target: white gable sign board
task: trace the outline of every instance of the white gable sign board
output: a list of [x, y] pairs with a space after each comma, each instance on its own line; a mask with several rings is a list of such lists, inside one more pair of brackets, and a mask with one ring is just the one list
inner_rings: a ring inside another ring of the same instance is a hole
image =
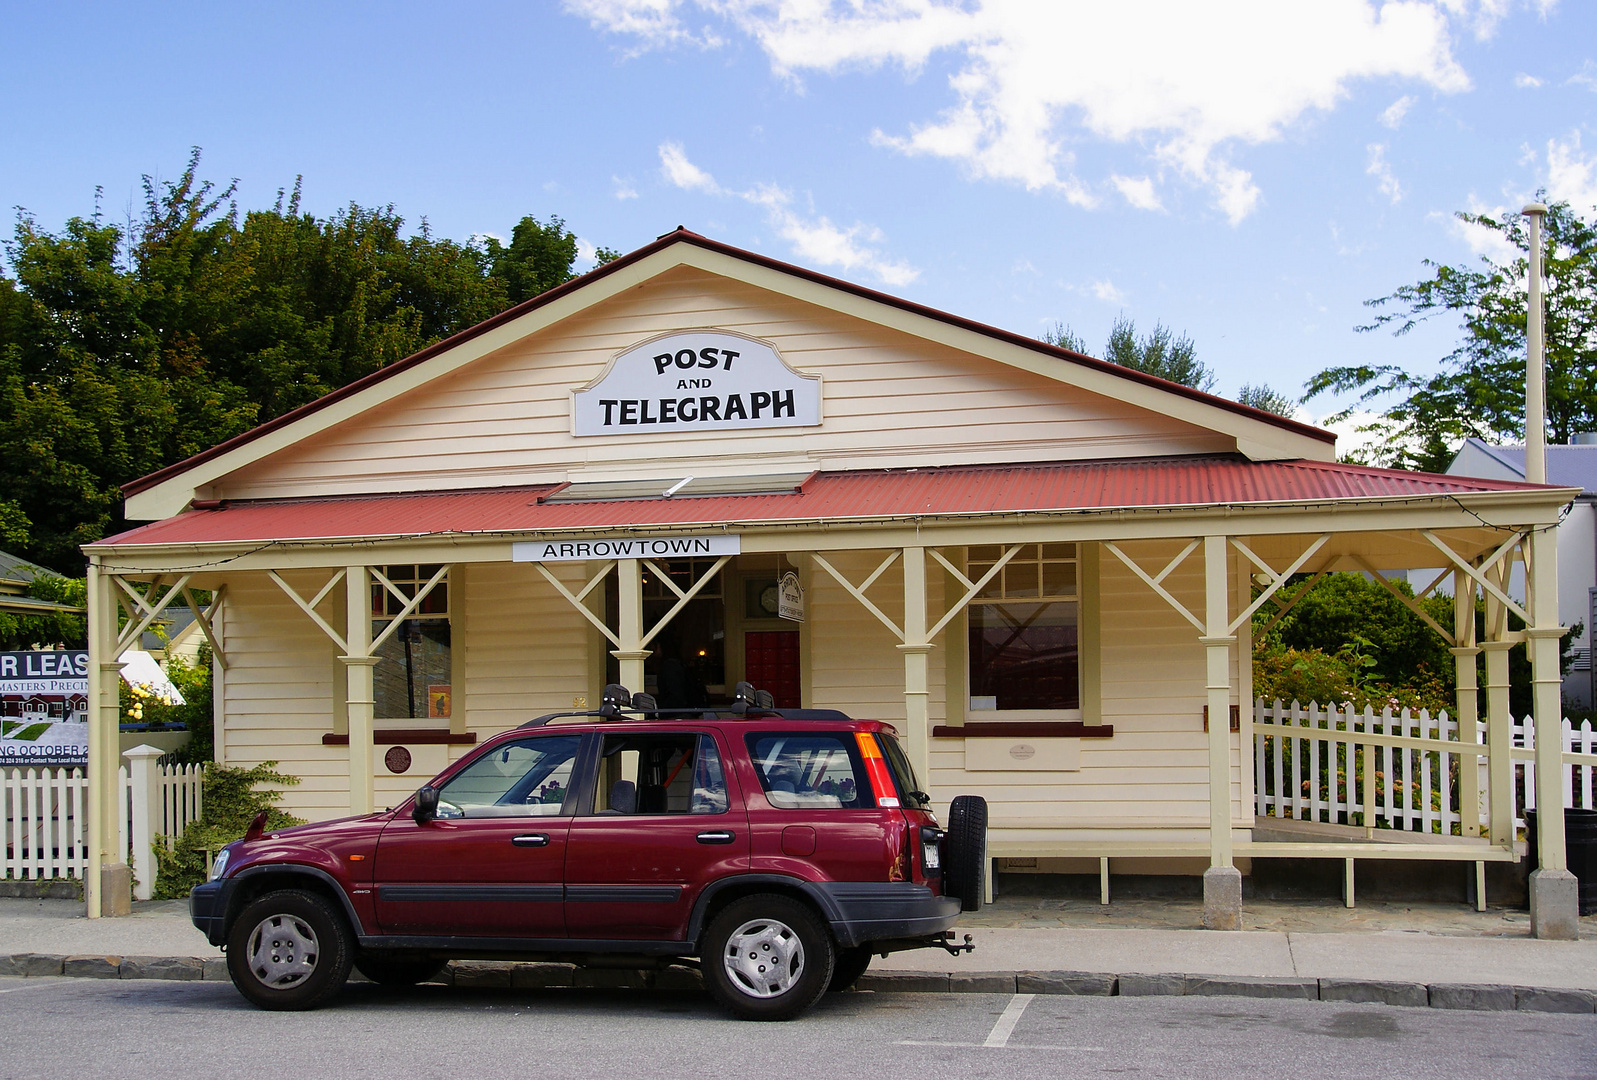
[[821, 422], [821, 377], [800, 374], [791, 369], [771, 345], [742, 335], [709, 329], [673, 333], [641, 343], [617, 355], [596, 383], [573, 392], [573, 435], [584, 436], [702, 432], [758, 428], [818, 426]]

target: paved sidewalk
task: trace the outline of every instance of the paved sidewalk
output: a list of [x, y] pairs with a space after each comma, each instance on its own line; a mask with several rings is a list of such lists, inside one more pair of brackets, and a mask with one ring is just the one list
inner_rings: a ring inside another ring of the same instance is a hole
[[[1211, 993], [1320, 998], [1468, 1008], [1533, 1008], [1591, 1012], [1597, 1009], [1597, 918], [1588, 918], [1579, 942], [1548, 942], [1530, 938], [1523, 913], [1499, 909], [1480, 914], [1457, 904], [1366, 904], [1360, 910], [1313, 902], [1252, 904], [1247, 925], [1261, 927], [1233, 933], [1181, 928], [1189, 903], [1176, 900], [1125, 899], [1106, 909], [1086, 901], [1004, 898], [967, 921], [978, 951], [957, 959], [935, 949], [900, 953], [874, 963], [863, 986], [889, 990], [1134, 994]], [[192, 927], [182, 901], [140, 903], [131, 917], [89, 921], [78, 901], [0, 899], [0, 975], [63, 973], [109, 977], [222, 978], [221, 952]], [[584, 984], [564, 965], [483, 965], [456, 968], [457, 986]]]

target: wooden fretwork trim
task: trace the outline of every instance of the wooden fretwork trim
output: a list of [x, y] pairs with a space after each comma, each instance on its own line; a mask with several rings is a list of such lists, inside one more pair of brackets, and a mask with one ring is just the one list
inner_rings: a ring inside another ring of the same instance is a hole
[[1203, 543], [1202, 538], [1194, 539], [1155, 576], [1151, 576], [1113, 542], [1105, 540], [1101, 545], [1110, 551], [1202, 634], [1207, 633], [1207, 625], [1163, 587], [1162, 582], [1194, 551]]
[[267, 570], [268, 575], [292, 601], [320, 627], [339, 649], [342, 654], [349, 654], [349, 648], [345, 637], [337, 632], [316, 610], [320, 603], [345, 577], [347, 570], [341, 569], [335, 573], [309, 602], [304, 599], [274, 570]]
[[866, 592], [894, 562], [898, 560], [902, 553], [900, 549], [894, 549], [862, 584], [856, 587], [820, 553], [813, 553], [811, 558], [892, 632], [901, 644], [906, 642], [904, 630], [897, 625], [868, 598]]

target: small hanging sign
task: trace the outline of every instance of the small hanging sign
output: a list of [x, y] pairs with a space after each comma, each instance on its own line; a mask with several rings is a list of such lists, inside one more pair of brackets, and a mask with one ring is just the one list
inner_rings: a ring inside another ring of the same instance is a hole
[[805, 598], [797, 573], [790, 571], [783, 575], [778, 584], [779, 601], [777, 614], [780, 618], [801, 623], [805, 620]]

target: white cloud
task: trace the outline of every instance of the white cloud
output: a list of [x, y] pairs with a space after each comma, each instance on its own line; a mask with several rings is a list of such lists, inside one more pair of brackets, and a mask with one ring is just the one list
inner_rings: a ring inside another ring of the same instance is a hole
[[[1449, 221], [1451, 229], [1475, 254], [1484, 256], [1499, 264], [1509, 264], [1520, 255], [1519, 250], [1498, 231], [1453, 217]], [[1487, 206], [1472, 196], [1469, 200], [1468, 213], [1478, 216], [1500, 217], [1509, 210], [1505, 205]]]
[[1513, 83], [1516, 88], [1525, 89], [1537, 88], [1543, 85], [1543, 80], [1534, 76], [1522, 72], [1515, 75]]
[[712, 32], [692, 28], [692, 19], [711, 19], [728, 33], [751, 37], [766, 53], [775, 74], [795, 82], [804, 74], [894, 66], [913, 76], [937, 53], [948, 53], [956, 65], [943, 111], [899, 132], [875, 132], [878, 146], [957, 161], [975, 178], [1013, 182], [1088, 207], [1097, 205], [1098, 180], [1082, 179], [1078, 158], [1106, 143], [1130, 147], [1160, 173], [1204, 187], [1231, 222], [1241, 221], [1257, 206], [1263, 194], [1238, 157], [1246, 147], [1279, 140], [1309, 113], [1333, 109], [1361, 79], [1408, 80], [1448, 94], [1469, 88], [1469, 79], [1452, 55], [1452, 36], [1458, 28], [1489, 35], [1515, 3], [1509, 0], [1339, 0], [1314, 4], [1284, 4], [1274, 0], [1231, 0], [1227, 5], [1153, 0], [1051, 0], [883, 0], [874, 4], [825, 0], [566, 0], [566, 6], [602, 29], [630, 36], [648, 48], [707, 42]]
[[1597, 205], [1597, 157], [1582, 154], [1580, 131], [1571, 132], [1568, 141], [1550, 140], [1548, 145], [1546, 183], [1548, 198], [1553, 201], [1566, 201], [1584, 215]]
[[1480, 42], [1488, 40], [1494, 35], [1499, 24], [1517, 5], [1532, 9], [1543, 19], [1558, 5], [1558, 0], [1476, 0], [1441, 0], [1441, 6], [1454, 16], [1459, 23], [1469, 28]]
[[1106, 279], [1090, 283], [1089, 290], [1095, 298], [1106, 303], [1123, 304], [1127, 297], [1111, 280]]
[[719, 194], [721, 189], [712, 176], [689, 161], [682, 146], [672, 141], [660, 145], [658, 149], [662, 167], [662, 173], [666, 180], [676, 187], [689, 190], [699, 190], [712, 194]]
[[1147, 176], [1133, 178], [1113, 174], [1109, 179], [1128, 203], [1136, 208], [1153, 211], [1163, 210], [1163, 206], [1152, 180]]
[[1597, 64], [1588, 58], [1584, 64], [1581, 71], [1567, 80], [1568, 84], [1584, 86], [1588, 89], [1597, 92]]
[[1418, 100], [1411, 95], [1405, 95], [1395, 101], [1379, 115], [1378, 120], [1383, 126], [1393, 130], [1397, 130], [1408, 112]]
[[622, 201], [639, 198], [638, 193], [635, 186], [630, 178], [624, 180], [617, 176], [612, 176], [614, 187], [614, 198]]
[[1368, 160], [1366, 173], [1377, 178], [1381, 192], [1388, 197], [1394, 205], [1402, 199], [1402, 188], [1385, 156], [1386, 148], [1384, 144], [1374, 143], [1367, 146]]
[[891, 259], [877, 250], [884, 237], [878, 228], [860, 222], [846, 228], [835, 224], [825, 216], [793, 209], [793, 193], [774, 184], [758, 184], [745, 192], [723, 188], [712, 176], [689, 161], [681, 144], [665, 143], [659, 147], [663, 174], [677, 187], [722, 196], [735, 197], [765, 210], [767, 223], [806, 261], [847, 271], [865, 270], [890, 286], [905, 286], [918, 278], [921, 271], [904, 261]]

